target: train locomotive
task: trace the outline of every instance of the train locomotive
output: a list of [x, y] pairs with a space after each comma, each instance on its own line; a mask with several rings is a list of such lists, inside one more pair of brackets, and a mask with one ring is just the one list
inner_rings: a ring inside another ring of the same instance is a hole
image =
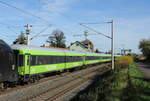
[[8, 81], [11, 82], [17, 81], [18, 76], [17, 73], [17, 67], [15, 67], [14, 57], [12, 56], [14, 56], [13, 51], [10, 47], [10, 46], [6, 44], [3, 40], [0, 40], [0, 88], [3, 88], [6, 82], [7, 83]]
[[10, 45], [12, 46], [7, 45], [4, 41], [0, 40], [0, 88], [4, 88], [6, 84], [13, 83], [24, 82], [28, 82], [33, 81], [40, 78], [43, 74], [54, 72], [67, 70], [80, 67], [92, 64], [102, 63], [103, 62], [107, 62], [111, 61], [111, 56], [107, 54], [100, 54], [84, 52], [79, 52], [66, 50], [62, 50], [49, 48], [38, 47], [34, 46], [20, 45]]

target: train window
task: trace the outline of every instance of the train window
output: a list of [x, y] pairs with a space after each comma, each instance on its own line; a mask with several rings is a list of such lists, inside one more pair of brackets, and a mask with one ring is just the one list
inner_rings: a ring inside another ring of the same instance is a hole
[[37, 63], [37, 56], [31, 56], [30, 59], [30, 65], [36, 65]]
[[19, 55], [19, 59], [18, 57], [19, 61], [19, 66], [23, 66], [24, 60], [24, 55]]
[[93, 60], [102, 59], [102, 57], [96, 56], [87, 56], [86, 55], [85, 60]]
[[81, 61], [84, 59], [80, 56], [45, 56], [37, 55], [39, 56], [35, 55], [37, 56], [32, 55], [31, 58], [30, 64], [31, 66], [36, 65], [40, 65], [55, 64], [68, 62], [72, 62]]
[[43, 56], [37, 55], [39, 56], [31, 56], [31, 65], [42, 65], [51, 64], [64, 63], [65, 61], [65, 57], [63, 56]]
[[110, 59], [112, 57], [104, 56], [105, 57], [97, 56], [87, 56], [86, 55], [85, 60], [91, 60], [104, 59]]
[[81, 56], [67, 56], [66, 58], [66, 62], [76, 62], [84, 60], [83, 59], [83, 57]]

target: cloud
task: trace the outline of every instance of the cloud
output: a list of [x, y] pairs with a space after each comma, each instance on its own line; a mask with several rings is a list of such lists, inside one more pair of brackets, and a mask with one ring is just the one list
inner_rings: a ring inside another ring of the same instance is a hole
[[62, 13], [68, 10], [69, 10], [70, 5], [69, 7], [69, 5], [73, 3], [75, 0], [49, 0], [45, 1], [43, 0], [42, 2], [43, 6], [42, 4], [42, 10], [47, 12], [51, 11], [49, 12], [61, 12]]

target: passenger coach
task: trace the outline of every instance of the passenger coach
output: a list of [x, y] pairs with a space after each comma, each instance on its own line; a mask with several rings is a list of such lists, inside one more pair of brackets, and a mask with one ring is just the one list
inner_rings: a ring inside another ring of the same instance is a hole
[[20, 75], [22, 77], [27, 78], [32, 75], [34, 75], [46, 73], [56, 71], [61, 71], [67, 69], [73, 68], [85, 65], [98, 63], [101, 62], [107, 62], [111, 60], [110, 55], [104, 55], [92, 53], [86, 53], [78, 52], [74, 51], [62, 50], [47, 48], [31, 46], [21, 45], [13, 45], [10, 47], [14, 50], [16, 59], [16, 65], [18, 68], [18, 75]]

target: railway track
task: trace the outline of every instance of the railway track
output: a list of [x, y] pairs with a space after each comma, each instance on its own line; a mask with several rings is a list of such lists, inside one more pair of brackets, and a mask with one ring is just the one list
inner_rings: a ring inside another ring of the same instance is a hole
[[[78, 90], [79, 91], [87, 86], [91, 83], [93, 78], [97, 75], [98, 72], [94, 73], [96, 72], [94, 72], [87, 75], [84, 75], [84, 77], [78, 78], [76, 78], [66, 83], [61, 85], [61, 87], [57, 87], [53, 89], [52, 89], [45, 93], [39, 96], [29, 100], [30, 101], [38, 101], [36, 100], [41, 101], [66, 101], [70, 99], [72, 97], [69, 97], [70, 94], [74, 92], [74, 96], [76, 91], [76, 94]], [[104, 72], [103, 70], [103, 73], [107, 71], [106, 69]], [[53, 94], [50, 93], [53, 92]], [[73, 95], [72, 96], [73, 98]]]
[[103, 73], [110, 69], [109, 67], [102, 64], [103, 65], [94, 66], [91, 68], [89, 68], [78, 71], [71, 73], [69, 73], [66, 75], [59, 76], [55, 78], [47, 79], [35, 84], [29, 85], [25, 87], [13, 90], [5, 93], [1, 93], [0, 97], [0, 101], [52, 101], [57, 100], [61, 101], [64, 100], [65, 97], [71, 95], [69, 94], [80, 90], [85, 87], [92, 82], [92, 78], [94, 78], [94, 76], [100, 73]]
[[30, 83], [19, 85], [14, 86], [16, 87], [8, 87], [8, 88], [4, 90], [0, 90], [0, 95], [3, 95], [10, 92], [24, 88], [34, 85], [38, 84], [42, 82], [46, 82], [46, 81], [55, 79], [61, 76], [64, 76], [69, 74], [69, 72], [64, 72], [66, 73], [62, 73], [61, 75], [53, 75], [49, 77], [40, 79], [38, 82]]

